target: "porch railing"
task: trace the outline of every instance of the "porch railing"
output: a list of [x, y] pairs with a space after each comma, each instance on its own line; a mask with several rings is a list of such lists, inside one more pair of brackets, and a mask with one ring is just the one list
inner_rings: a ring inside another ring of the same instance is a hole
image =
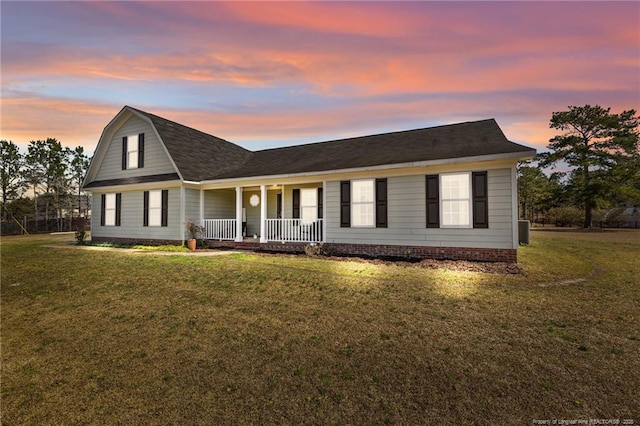
[[300, 219], [266, 219], [266, 241], [298, 242], [323, 242], [323, 220], [319, 219], [312, 221], [307, 221]]
[[204, 225], [205, 239], [220, 240], [235, 240], [236, 236], [236, 219], [204, 219]]

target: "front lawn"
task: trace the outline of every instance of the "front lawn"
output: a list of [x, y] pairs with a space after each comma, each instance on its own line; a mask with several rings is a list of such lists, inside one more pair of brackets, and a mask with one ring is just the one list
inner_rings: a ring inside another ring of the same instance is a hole
[[640, 413], [640, 231], [532, 232], [532, 244], [518, 251], [523, 274], [494, 274], [286, 256], [235, 254], [213, 257], [143, 255], [132, 253], [42, 247], [73, 236], [4, 237], [1, 242], [2, 424], [438, 424], [531, 424], [534, 419], [632, 419]]

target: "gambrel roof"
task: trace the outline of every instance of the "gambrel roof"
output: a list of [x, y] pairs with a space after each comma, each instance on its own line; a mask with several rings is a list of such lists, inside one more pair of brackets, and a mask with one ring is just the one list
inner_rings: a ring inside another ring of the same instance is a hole
[[[492, 156], [494, 158], [527, 158], [535, 155], [535, 150], [508, 140], [494, 119], [485, 120], [365, 136], [279, 148], [256, 151], [252, 152], [230, 142], [147, 112], [126, 106], [119, 114], [126, 110], [132, 111], [151, 122], [177, 169], [179, 178], [185, 181], [197, 182], [250, 177], [297, 174], [311, 172], [325, 172], [389, 165], [408, 165], [433, 161]], [[107, 186], [106, 181], [85, 182], [84, 188]], [[128, 184], [132, 178], [110, 179], [109, 185]]]

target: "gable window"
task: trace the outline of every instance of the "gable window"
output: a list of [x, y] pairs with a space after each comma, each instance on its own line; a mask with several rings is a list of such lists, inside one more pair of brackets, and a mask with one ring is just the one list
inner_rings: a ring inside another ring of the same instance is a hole
[[440, 178], [441, 214], [441, 221], [442, 227], [470, 227], [470, 173], [458, 173], [454, 174], [443, 174]]
[[144, 192], [143, 215], [143, 226], [161, 226], [165, 227], [168, 226], [168, 190], [152, 190]]
[[483, 172], [475, 172], [451, 173], [426, 176], [426, 222], [427, 228], [488, 228], [488, 206], [487, 183], [487, 171]]
[[144, 132], [137, 135], [126, 136], [122, 138], [122, 170], [140, 168], [144, 167]]
[[109, 193], [107, 194], [102, 194], [101, 199], [101, 226], [120, 226], [120, 220], [121, 216], [120, 212], [121, 208], [121, 193]]

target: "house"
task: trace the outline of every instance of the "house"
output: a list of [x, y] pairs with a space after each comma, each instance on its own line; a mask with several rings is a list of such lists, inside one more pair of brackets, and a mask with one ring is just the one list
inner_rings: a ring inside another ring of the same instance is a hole
[[494, 119], [366, 136], [252, 152], [227, 141], [126, 105], [108, 124], [102, 133], [83, 185], [93, 195], [92, 240], [117, 242], [182, 243], [186, 238], [185, 223], [190, 220], [204, 225], [207, 243], [213, 247], [245, 245], [254, 249], [301, 252], [308, 243], [326, 243], [336, 255], [403, 256], [516, 262], [518, 246], [517, 223], [516, 163], [535, 156], [536, 150], [508, 141]]

